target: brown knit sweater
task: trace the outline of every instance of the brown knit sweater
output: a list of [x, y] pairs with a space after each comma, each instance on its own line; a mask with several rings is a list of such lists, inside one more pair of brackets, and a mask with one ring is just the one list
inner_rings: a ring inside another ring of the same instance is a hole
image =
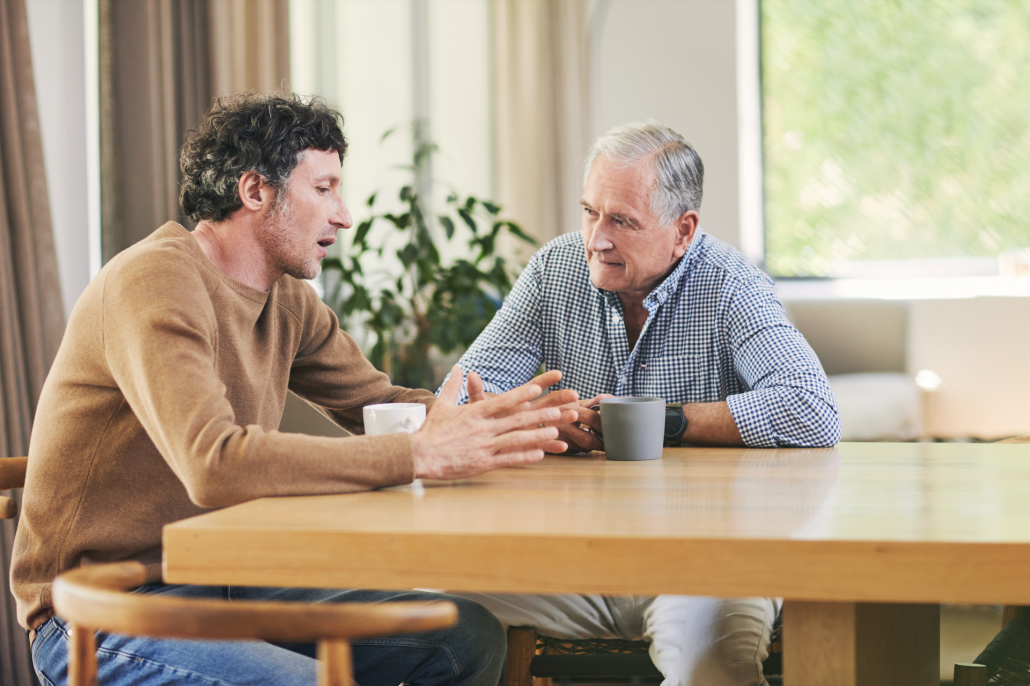
[[411, 482], [414, 477], [410, 438], [404, 434], [369, 437], [327, 438], [277, 432], [288, 388], [324, 410], [345, 429], [361, 433], [361, 406], [381, 402], [432, 402], [433, 394], [392, 386], [387, 376], [375, 370], [308, 284], [284, 275], [267, 293], [257, 292], [227, 277], [207, 259], [190, 232], [170, 222], [143, 241], [115, 257], [89, 285], [73, 311], [63, 342], [40, 397], [31, 440], [21, 519], [17, 533], [11, 578], [21, 625], [34, 629], [52, 615], [51, 582], [62, 571], [85, 564], [135, 559], [149, 566], [149, 580], [160, 579], [161, 535], [164, 524], [262, 496], [350, 492]]

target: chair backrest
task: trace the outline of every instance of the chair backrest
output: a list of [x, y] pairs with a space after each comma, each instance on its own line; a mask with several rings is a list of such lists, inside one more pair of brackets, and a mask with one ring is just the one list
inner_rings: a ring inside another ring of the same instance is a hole
[[[23, 489], [27, 464], [27, 457], [15, 457], [11, 458], [0, 458], [0, 490]], [[0, 519], [13, 519], [17, 513], [17, 503], [12, 498], [0, 497]]]
[[232, 602], [132, 594], [124, 592], [145, 582], [145, 567], [136, 561], [75, 568], [59, 576], [53, 586], [54, 610], [72, 626], [69, 671], [69, 686], [83, 686], [96, 683], [96, 650], [94, 632], [98, 630], [129, 635], [197, 639], [263, 639], [275, 642], [318, 642], [320, 686], [348, 685], [354, 683], [348, 639], [423, 632], [452, 626], [458, 618], [457, 607], [450, 601], [415, 602], [316, 604], [267, 602]]

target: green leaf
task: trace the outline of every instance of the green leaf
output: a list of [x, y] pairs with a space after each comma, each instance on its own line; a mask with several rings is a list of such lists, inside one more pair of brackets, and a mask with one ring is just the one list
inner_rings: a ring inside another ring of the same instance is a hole
[[408, 185], [404, 185], [400, 190], [399, 195], [399, 199], [406, 202], [412, 199], [413, 195], [412, 186]]
[[357, 246], [361, 250], [367, 247], [366, 240], [367, 235], [373, 223], [373, 219], [367, 219], [359, 224], [355, 232], [354, 238], [352, 243], [352, 247]]
[[495, 216], [500, 213], [501, 207], [489, 201], [480, 201], [480, 203], [487, 212]]
[[507, 227], [508, 231], [525, 242], [536, 245], [537, 241], [533, 237], [525, 233], [519, 225], [511, 221], [506, 220], [501, 222], [499, 222]]
[[345, 272], [345, 268], [341, 260], [336, 257], [326, 257], [321, 262], [323, 271], [332, 270], [336, 270], [341, 272]]
[[412, 216], [410, 212], [408, 212], [401, 215], [396, 215], [388, 213], [381, 216], [392, 223], [397, 229], [405, 229], [410, 228]]
[[405, 268], [409, 268], [416, 260], [419, 254], [419, 250], [416, 244], [410, 243], [401, 250], [397, 251], [397, 255]]
[[455, 227], [452, 219], [446, 215], [440, 215], [439, 220], [444, 229], [446, 237], [449, 241], [453, 238]]
[[373, 207], [377, 196], [378, 195], [378, 191], [371, 193], [366, 202], [368, 207]]
[[384, 141], [395, 132], [397, 131], [399, 127], [395, 126], [386, 130], [382, 135], [380, 139], [380, 144]]
[[459, 207], [457, 211], [459, 215], [466, 225], [470, 228], [473, 233], [477, 233], [477, 225], [469, 210], [464, 207]]

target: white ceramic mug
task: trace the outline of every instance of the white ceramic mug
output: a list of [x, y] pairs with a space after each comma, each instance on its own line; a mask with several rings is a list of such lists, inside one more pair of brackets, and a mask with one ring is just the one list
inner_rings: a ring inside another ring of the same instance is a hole
[[363, 410], [364, 427], [366, 435], [377, 435], [393, 433], [412, 433], [418, 430], [424, 422], [426, 417], [426, 405], [419, 403], [388, 403], [365, 406]]

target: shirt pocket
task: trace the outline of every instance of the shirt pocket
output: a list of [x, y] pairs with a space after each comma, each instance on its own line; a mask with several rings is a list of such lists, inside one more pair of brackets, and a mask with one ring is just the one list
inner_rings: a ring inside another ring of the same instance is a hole
[[704, 377], [701, 358], [697, 355], [677, 355], [658, 358], [647, 363], [646, 368], [638, 370], [640, 381], [637, 385], [640, 390], [638, 395], [658, 397], [664, 398], [668, 403], [677, 402], [700, 402], [696, 397], [696, 389], [698, 380]]

